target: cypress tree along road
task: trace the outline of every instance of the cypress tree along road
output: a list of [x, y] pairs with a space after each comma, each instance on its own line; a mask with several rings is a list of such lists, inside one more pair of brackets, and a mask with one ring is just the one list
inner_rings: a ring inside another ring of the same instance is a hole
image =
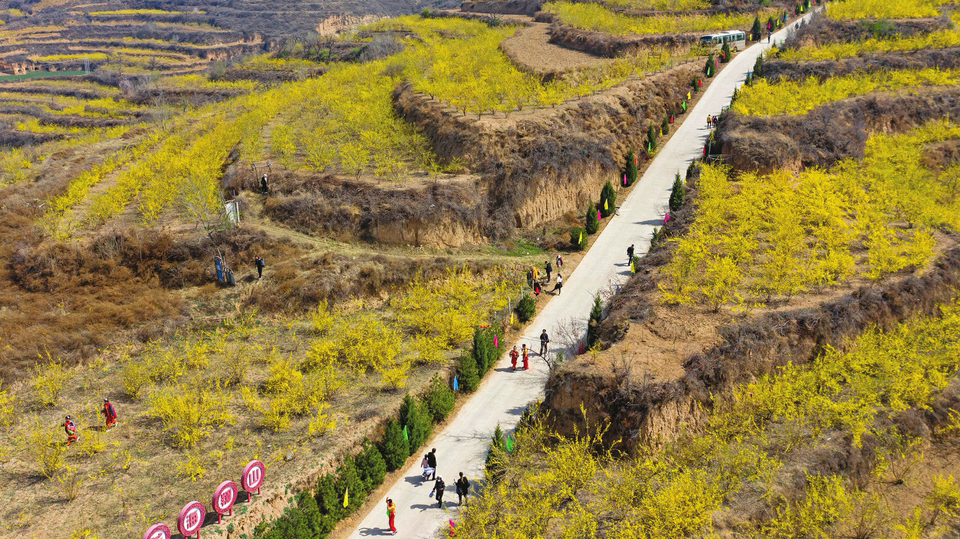
[[633, 150], [632, 149], [628, 151], [626, 158], [625, 174], [627, 179], [627, 186], [631, 186], [636, 181], [638, 174], [638, 168]]
[[616, 191], [610, 181], [607, 181], [601, 191], [600, 204], [599, 208], [602, 216], [607, 217], [614, 214], [616, 210]]
[[587, 246], [587, 235], [583, 229], [578, 227], [572, 227], [570, 230], [570, 243], [578, 250], [585, 250]]
[[657, 148], [657, 137], [656, 130], [652, 124], [648, 128], [647, 136], [648, 150], [650, 153], [654, 152]]
[[529, 294], [525, 294], [518, 303], [515, 309], [519, 320], [522, 323], [532, 319], [535, 313], [535, 301]]
[[462, 389], [467, 392], [472, 392], [477, 388], [480, 379], [477, 364], [472, 354], [465, 353], [460, 357], [457, 369], [459, 384]]
[[371, 443], [368, 439], [363, 439], [362, 448], [355, 458], [357, 469], [367, 491], [371, 491], [383, 483], [386, 472], [386, 464], [378, 448]]
[[684, 184], [679, 173], [677, 173], [675, 179], [672, 189], [669, 201], [669, 207], [671, 212], [677, 212], [682, 206], [684, 201], [685, 191]]
[[387, 426], [383, 440], [381, 442], [381, 453], [389, 471], [393, 471], [401, 467], [404, 463], [407, 457], [411, 454], [407, 440], [403, 439], [402, 428], [396, 419], [391, 419]]
[[407, 429], [409, 455], [413, 455], [425, 442], [429, 436], [432, 430], [432, 423], [430, 415], [424, 406], [410, 395], [406, 394], [400, 408], [401, 425]]
[[439, 423], [445, 419], [453, 409], [455, 404], [455, 394], [445, 381], [435, 374], [431, 380], [428, 388], [421, 397], [426, 407], [430, 413], [434, 422]]
[[586, 211], [585, 219], [585, 230], [587, 234], [595, 234], [599, 228], [599, 222], [597, 216], [597, 210], [593, 203], [590, 203]]

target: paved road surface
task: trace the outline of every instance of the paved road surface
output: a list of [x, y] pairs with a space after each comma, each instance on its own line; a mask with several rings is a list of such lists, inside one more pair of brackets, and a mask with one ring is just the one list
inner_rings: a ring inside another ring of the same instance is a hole
[[[563, 351], [562, 329], [579, 324], [577, 337], [582, 337], [595, 293], [606, 292], [629, 277], [626, 249], [631, 243], [636, 244], [636, 255], [643, 255], [648, 248], [653, 228], [661, 226], [676, 172], [684, 173], [690, 160], [700, 157], [708, 132], [705, 120], [708, 115], [716, 115], [730, 102], [734, 89], [743, 82], [759, 54], [770, 45], [761, 42], [742, 51], [715, 78], [668, 143], [662, 148], [626, 200], [572, 274], [566, 275], [562, 294], [551, 299], [515, 343], [502, 343], [507, 347], [524, 343], [535, 351], [539, 349], [538, 335], [546, 328], [552, 339], [550, 355]], [[447, 484], [443, 510], [428, 495], [434, 482], [420, 482], [419, 458], [403, 475], [350, 535], [350, 539], [389, 534], [385, 512], [385, 499], [390, 496], [397, 505], [397, 536], [407, 538], [436, 537], [437, 531], [458, 513], [454, 481], [462, 470], [475, 486], [483, 476], [483, 466], [491, 437], [498, 423], [506, 432], [513, 428], [527, 404], [542, 396], [549, 367], [532, 353], [530, 370], [510, 372], [509, 358], [505, 355], [447, 427], [435, 436], [424, 450], [437, 447], [438, 471]], [[774, 34], [773, 42], [785, 39], [791, 26]]]

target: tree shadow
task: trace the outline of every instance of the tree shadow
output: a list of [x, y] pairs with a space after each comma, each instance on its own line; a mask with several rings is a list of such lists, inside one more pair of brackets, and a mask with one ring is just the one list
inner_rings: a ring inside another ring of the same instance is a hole
[[521, 406], [517, 406], [508, 410], [507, 411], [508, 414], [513, 415], [519, 416], [523, 414], [524, 412], [528, 407], [527, 405], [523, 405]]

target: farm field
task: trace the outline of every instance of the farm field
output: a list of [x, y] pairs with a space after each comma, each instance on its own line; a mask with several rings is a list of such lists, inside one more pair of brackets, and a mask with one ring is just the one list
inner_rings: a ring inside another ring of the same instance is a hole
[[[562, 253], [573, 270], [593, 227], [641, 170], [729, 57], [691, 45], [701, 33], [752, 26], [819, 7], [778, 2], [735, 9], [700, 1], [614, 0], [598, 4], [547, 2], [531, 32], [532, 17], [426, 11], [373, 21], [318, 5], [82, 4], [46, 0], [6, 17], [0, 31], [0, 60], [18, 75], [0, 79], [0, 260], [0, 428], [10, 443], [0, 446], [0, 473], [25, 504], [4, 506], [2, 536], [135, 537], [153, 522], [173, 523], [183, 502], [203, 499], [253, 457], [265, 462], [271, 484], [262, 499], [240, 505], [235, 519], [203, 528], [204, 536], [271, 539], [342, 534], [352, 515], [456, 408], [452, 380], [467, 395], [519, 328], [526, 271]], [[937, 0], [906, 1], [892, 10], [883, 1], [836, 1], [758, 64], [709, 139], [706, 161], [680, 178], [664, 225], [624, 291], [590, 315], [589, 350], [552, 371], [546, 400], [509, 442], [495, 441], [486, 493], [460, 518], [461, 534], [511, 536], [690, 537], [719, 532], [736, 536], [860, 535], [861, 525], [891, 537], [934, 537], [957, 518], [954, 460], [957, 307], [951, 287], [957, 235], [957, 144], [954, 4]], [[548, 51], [561, 31], [600, 33], [554, 66], [542, 53], [530, 64], [503, 42], [534, 43]], [[534, 486], [552, 494], [504, 508], [495, 497]], [[756, 355], [729, 353], [732, 335], [765, 337]], [[119, 427], [103, 431], [98, 407], [108, 396], [121, 412]], [[60, 422], [68, 413], [80, 424], [81, 441], [66, 447]], [[358, 23], [335, 37], [317, 32], [328, 16]], [[598, 43], [633, 40], [641, 45], [602, 59]], [[864, 115], [872, 107], [917, 111], [905, 118]], [[836, 314], [869, 298], [872, 314]], [[235, 286], [217, 281], [214, 260], [236, 278]], [[424, 6], [393, 6], [378, 15], [420, 12]], [[560, 387], [585, 388], [565, 401], [550, 391]], [[851, 320], [832, 334], [814, 313], [822, 320]], [[88, 520], [50, 518], [64, 508]], [[253, 265], [260, 256], [267, 260], [262, 280]], [[586, 392], [620, 403], [615, 411]], [[545, 297], [522, 304], [539, 310]]]
[[[953, 364], [958, 270], [956, 187], [958, 131], [952, 73], [954, 4], [934, 1], [894, 3], [853, 0], [833, 3], [759, 62], [704, 144], [705, 160], [678, 176], [667, 222], [653, 233], [651, 252], [635, 262], [636, 274], [597, 318], [596, 347], [550, 375], [544, 402], [510, 439], [493, 439], [486, 479], [491, 483], [461, 516], [457, 532], [464, 535], [644, 537], [939, 537], [958, 524], [948, 501], [957, 493], [954, 470], [957, 369]], [[916, 366], [937, 356], [948, 363], [910, 376], [901, 366], [882, 366], [893, 358]], [[914, 401], [892, 395], [913, 385]], [[519, 501], [504, 508], [504, 497]]]
[[[251, 537], [258, 522], [278, 514], [369, 439], [378, 447], [407, 392], [441, 422], [454, 374], [470, 388], [469, 364], [481, 346], [493, 332], [521, 327], [513, 308], [524, 295], [523, 273], [561, 252], [573, 269], [579, 256], [567, 241], [571, 216], [511, 235], [454, 229], [441, 239], [415, 237], [381, 243], [359, 233], [346, 241], [333, 234], [312, 234], [272, 216], [277, 206], [319, 184], [370, 193], [360, 208], [344, 200], [338, 209], [349, 219], [383, 219], [386, 207], [441, 206], [439, 228], [451, 216], [480, 214], [475, 192], [484, 169], [438, 153], [429, 134], [396, 112], [393, 93], [404, 83], [442, 108], [444, 117], [506, 123], [556, 116], [656, 75], [663, 77], [686, 62], [702, 63], [701, 50], [660, 48], [573, 70], [547, 82], [518, 68], [497, 47], [519, 27], [451, 17], [409, 16], [377, 22], [334, 40], [292, 40], [275, 54], [263, 54], [264, 38], [214, 24], [202, 10], [119, 8], [81, 6], [89, 24], [40, 24], [30, 11], [4, 25], [4, 61], [59, 71], [30, 71], [0, 81], [0, 190], [3, 194], [4, 265], [0, 314], [0, 427], [9, 443], [0, 448], [0, 472], [27, 505], [5, 505], [1, 535], [103, 537], [137, 535], [154, 522], [172, 522], [186, 497], [205, 497], [210, 489], [254, 457], [265, 462], [272, 482], [263, 503], [240, 506], [235, 524], [204, 528], [204, 534]], [[98, 407], [107, 396], [120, 413], [119, 427], [104, 431]], [[67, 414], [80, 426], [80, 441], [67, 447], [61, 423]], [[236, 275], [237, 287], [216, 283], [214, 256]], [[231, 226], [222, 211], [229, 198], [241, 207], [241, 227]], [[268, 260], [263, 280], [249, 271], [258, 255]], [[270, 179], [269, 196], [257, 192], [257, 178], [265, 171]], [[77, 518], [48, 518], [65, 503]], [[394, 226], [404, 234], [410, 220], [401, 214]], [[486, 72], [485, 84], [471, 83], [477, 70]], [[134, 33], [132, 21], [147, 21], [143, 32]], [[223, 57], [254, 52], [227, 64]], [[359, 505], [366, 490], [354, 490]]]

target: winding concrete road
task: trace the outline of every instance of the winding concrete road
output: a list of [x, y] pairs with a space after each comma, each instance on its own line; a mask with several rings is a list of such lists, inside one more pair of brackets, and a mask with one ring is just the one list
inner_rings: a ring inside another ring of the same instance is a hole
[[[719, 114], [730, 102], [735, 88], [742, 84], [760, 54], [771, 45], [758, 43], [739, 53], [716, 77], [667, 143], [656, 156], [636, 186], [622, 203], [619, 212], [600, 235], [571, 275], [564, 274], [564, 294], [552, 298], [515, 343], [502, 343], [503, 349], [524, 343], [535, 351], [539, 349], [539, 333], [545, 328], [551, 336], [550, 355], [565, 351], [570, 342], [582, 338], [595, 293], [607, 294], [630, 276], [625, 249], [636, 243], [636, 255], [647, 252], [653, 228], [662, 226], [675, 174], [684, 173], [690, 160], [700, 157], [709, 132], [705, 122], [707, 116]], [[437, 448], [439, 474], [447, 483], [443, 509], [429, 495], [434, 482], [421, 482], [419, 460], [403, 471], [402, 476], [348, 537], [357, 538], [390, 534], [385, 513], [385, 500], [388, 496], [396, 502], [398, 538], [433, 538], [458, 512], [454, 482], [461, 470], [476, 487], [483, 477], [484, 463], [492, 435], [498, 423], [505, 432], [512, 430], [528, 403], [542, 397], [549, 366], [535, 354], [531, 354], [531, 370], [511, 372], [508, 356], [504, 355], [448, 426], [436, 435], [423, 451]], [[773, 34], [773, 43], [785, 39], [794, 26]]]

